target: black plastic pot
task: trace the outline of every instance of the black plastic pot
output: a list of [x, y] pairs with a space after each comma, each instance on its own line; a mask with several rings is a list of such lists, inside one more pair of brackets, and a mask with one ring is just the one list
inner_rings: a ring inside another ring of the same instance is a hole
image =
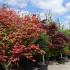
[[39, 70], [48, 70], [48, 64], [44, 64], [40, 63], [39, 66]]
[[21, 70], [34, 70], [34, 63], [31, 61], [25, 59], [21, 59], [19, 63]]
[[58, 63], [63, 64], [66, 62], [64, 57], [59, 57]]

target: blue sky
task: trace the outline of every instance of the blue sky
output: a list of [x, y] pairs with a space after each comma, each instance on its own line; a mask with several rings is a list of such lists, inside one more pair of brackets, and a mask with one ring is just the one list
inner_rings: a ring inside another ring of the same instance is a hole
[[69, 25], [70, 24], [65, 24], [68, 23], [70, 20], [70, 0], [0, 0], [0, 6], [2, 6], [4, 4], [8, 4], [9, 7], [15, 10], [21, 11], [22, 14], [23, 12], [26, 13], [35, 13], [39, 12], [42, 18], [46, 18], [44, 16], [45, 14], [44, 13], [48, 14], [46, 13], [49, 11], [50, 11], [52, 15], [52, 16], [55, 20], [59, 18], [60, 22], [64, 22], [62, 23], [67, 29]]

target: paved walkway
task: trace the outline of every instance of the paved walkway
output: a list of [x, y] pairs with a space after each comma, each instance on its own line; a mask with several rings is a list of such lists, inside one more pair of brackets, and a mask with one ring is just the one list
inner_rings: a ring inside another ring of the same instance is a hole
[[48, 65], [48, 70], [70, 70], [70, 62], [68, 62], [64, 64], [57, 64], [59, 65], [54, 64], [52, 65]]

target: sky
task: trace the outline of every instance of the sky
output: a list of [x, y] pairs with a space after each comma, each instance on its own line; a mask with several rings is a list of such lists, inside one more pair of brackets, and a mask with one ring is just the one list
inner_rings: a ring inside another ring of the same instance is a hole
[[3, 6], [5, 4], [9, 5], [7, 6], [17, 11], [20, 11], [22, 13], [27, 13], [25, 14], [32, 13], [40, 13], [41, 18], [44, 19], [45, 18], [45, 14], [46, 16], [48, 12], [50, 12], [52, 16], [52, 18], [56, 20], [59, 19], [59, 20], [62, 24], [63, 26], [64, 24], [65, 28], [68, 28], [69, 26], [68, 22], [70, 22], [70, 0], [0, 0], [0, 6]]

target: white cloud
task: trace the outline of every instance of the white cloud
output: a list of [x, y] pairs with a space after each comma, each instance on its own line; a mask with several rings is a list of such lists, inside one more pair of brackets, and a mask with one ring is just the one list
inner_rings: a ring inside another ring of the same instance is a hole
[[27, 5], [27, 0], [26, 1], [24, 0], [7, 0], [4, 2], [8, 4], [8, 5], [20, 8], [20, 9], [26, 7]]
[[64, 5], [68, 8], [70, 8], [70, 2], [68, 2]]
[[70, 20], [70, 15], [66, 15], [65, 18], [69, 20]]
[[33, 5], [37, 6], [37, 7], [42, 9], [45, 10], [49, 10], [54, 14], [62, 14], [66, 13], [68, 9], [63, 6], [63, 4], [64, 0], [32, 0], [30, 1], [34, 4]]

